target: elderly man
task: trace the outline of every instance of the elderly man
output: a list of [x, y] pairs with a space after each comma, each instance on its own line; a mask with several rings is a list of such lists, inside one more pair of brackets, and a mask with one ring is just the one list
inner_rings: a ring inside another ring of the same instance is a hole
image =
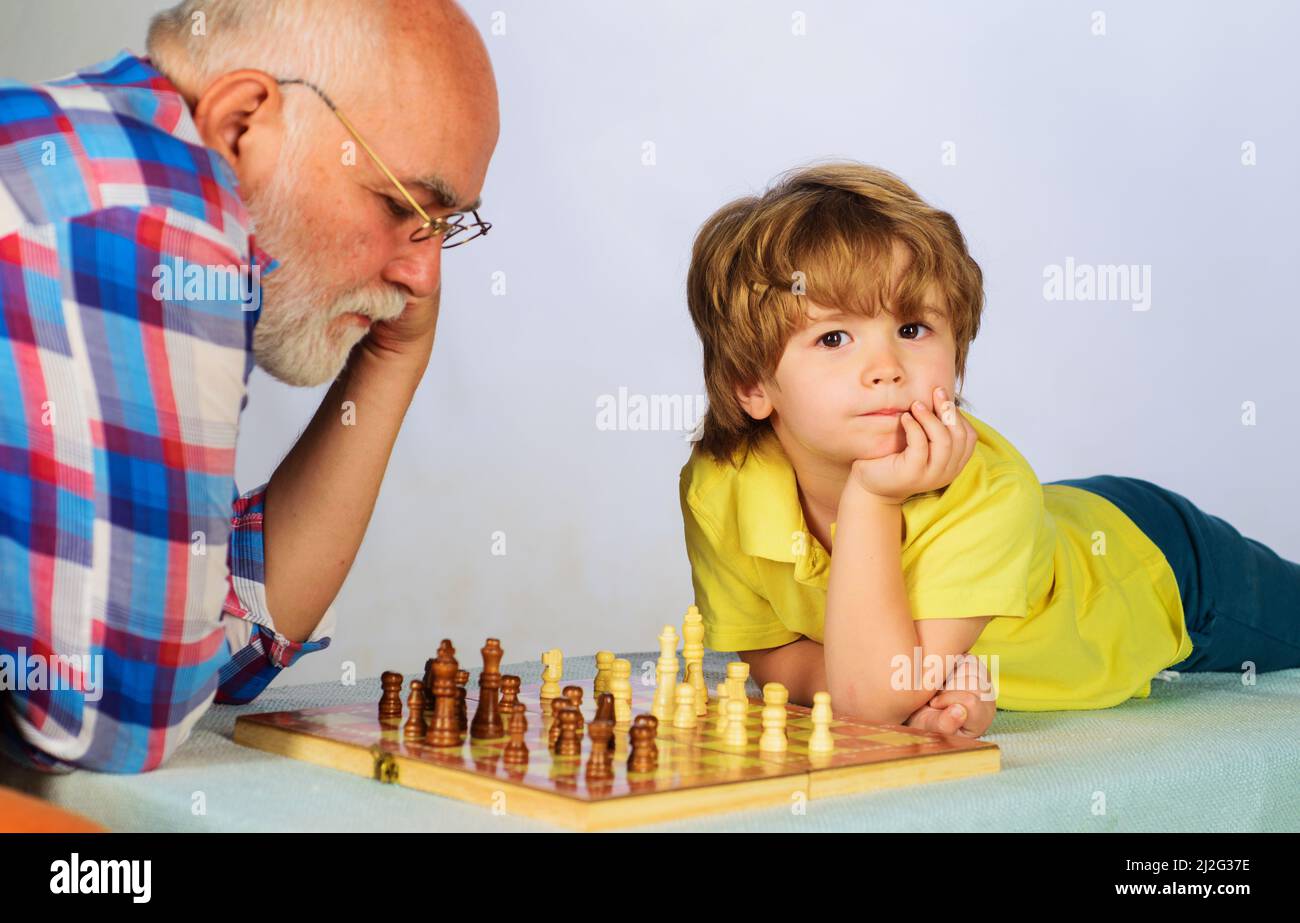
[[[0, 81], [0, 686], [0, 749], [43, 770], [149, 771], [168, 758], [212, 702], [248, 702], [297, 657], [328, 645], [327, 613], [362, 540], [397, 432], [431, 354], [439, 306], [441, 252], [485, 234], [478, 200], [498, 134], [497, 94], [486, 49], [463, 10], [440, 0], [190, 0], [154, 17], [144, 59], [129, 53], [39, 86]], [[267, 485], [240, 496], [232, 481], [238, 423], [252, 362], [294, 386], [333, 382], [313, 419]]]

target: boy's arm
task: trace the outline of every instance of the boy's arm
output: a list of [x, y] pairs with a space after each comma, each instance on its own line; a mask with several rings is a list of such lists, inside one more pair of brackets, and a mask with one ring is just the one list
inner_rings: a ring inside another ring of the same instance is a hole
[[[899, 504], [880, 501], [864, 491], [849, 488], [841, 499], [828, 590], [825, 629], [825, 673], [834, 709], [883, 723], [901, 723], [932, 699], [938, 689], [912, 688], [911, 678], [918, 673], [924, 675], [925, 658], [938, 655], [944, 663], [969, 651], [990, 617], [913, 621], [902, 574], [901, 555], [902, 512]], [[893, 681], [902, 666], [907, 682], [900, 684]]]
[[[827, 691], [824, 645], [808, 638], [801, 638], [788, 644], [771, 648], [738, 652], [737, 656], [751, 666], [751, 676], [760, 687], [767, 682], [779, 682], [788, 689], [791, 703], [810, 706], [817, 691]], [[916, 623], [922, 647], [944, 644], [940, 636], [952, 631], [955, 623], [971, 623], [982, 629], [990, 617], [972, 619], [928, 620]], [[980, 726], [979, 734], [991, 723], [995, 709], [991, 702], [984, 713], [982, 701], [972, 697], [965, 716], [958, 716], [957, 727], [973, 724]], [[929, 719], [947, 712], [947, 703], [932, 708], [932, 696], [903, 720], [895, 723], [908, 724], [924, 712]], [[970, 691], [974, 687], [967, 677], [957, 677], [956, 667], [943, 688]], [[832, 707], [838, 711], [838, 704], [832, 697]]]
[[[736, 655], [750, 666], [752, 678], [760, 687], [768, 682], [779, 682], [788, 689], [790, 702], [811, 707], [814, 693], [821, 691], [827, 691], [823, 645], [806, 637], [778, 647], [759, 650], [740, 651]], [[833, 710], [836, 703], [832, 701]]]

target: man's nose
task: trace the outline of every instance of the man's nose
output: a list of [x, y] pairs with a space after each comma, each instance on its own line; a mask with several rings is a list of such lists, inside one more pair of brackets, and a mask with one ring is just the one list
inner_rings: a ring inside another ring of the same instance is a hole
[[383, 274], [385, 281], [406, 287], [415, 298], [427, 298], [437, 290], [440, 280], [441, 255], [440, 236], [423, 241], [409, 244], [398, 257], [388, 263]]

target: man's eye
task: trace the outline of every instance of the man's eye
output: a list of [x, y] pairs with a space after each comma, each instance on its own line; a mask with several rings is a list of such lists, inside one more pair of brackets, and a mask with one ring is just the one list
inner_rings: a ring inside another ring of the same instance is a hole
[[405, 218], [413, 216], [415, 213], [409, 208], [402, 203], [388, 196], [382, 196], [390, 212], [394, 217]]
[[819, 337], [818, 344], [829, 349], [836, 349], [850, 342], [851, 338], [847, 331], [839, 330], [826, 333]]
[[918, 322], [914, 322], [912, 323], [904, 324], [899, 329], [904, 339], [916, 339], [918, 336], [909, 336], [903, 332], [916, 328], [922, 328], [933, 331], [928, 325]]

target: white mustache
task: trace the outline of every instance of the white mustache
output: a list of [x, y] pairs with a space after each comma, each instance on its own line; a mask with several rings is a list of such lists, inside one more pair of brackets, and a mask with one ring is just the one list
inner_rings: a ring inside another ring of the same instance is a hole
[[356, 313], [369, 317], [374, 321], [391, 320], [401, 315], [406, 305], [406, 299], [398, 289], [385, 286], [381, 289], [358, 289], [347, 292], [337, 298], [328, 313], [331, 319], [348, 313]]

